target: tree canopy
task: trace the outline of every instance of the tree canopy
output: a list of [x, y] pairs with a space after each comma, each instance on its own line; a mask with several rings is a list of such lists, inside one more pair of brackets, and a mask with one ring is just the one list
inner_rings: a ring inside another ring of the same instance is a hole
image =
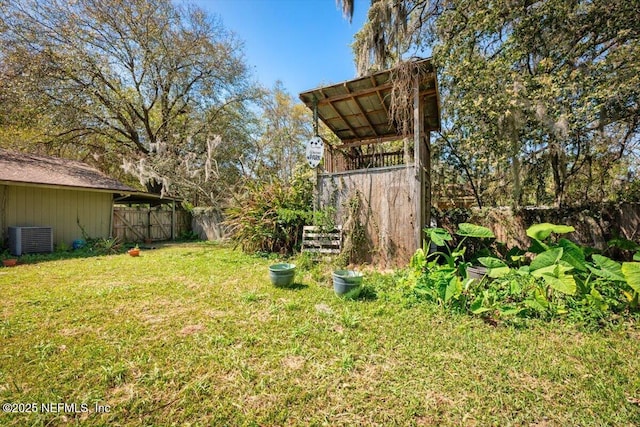
[[[205, 184], [211, 176], [220, 175], [226, 161], [239, 158], [237, 151], [249, 143], [250, 123], [247, 101], [261, 96], [252, 81], [242, 53], [242, 43], [215, 18], [192, 6], [177, 6], [169, 0], [66, 0], [6, 2], [2, 0], [0, 11], [0, 40], [3, 44], [1, 79], [4, 84], [0, 96], [0, 101], [10, 114], [4, 118], [3, 130], [25, 138], [24, 144], [45, 143], [59, 151], [83, 152], [106, 168], [123, 163], [127, 172], [132, 173], [147, 187], [155, 190], [190, 191], [197, 187], [201, 195], [211, 200], [216, 200], [216, 188]], [[34, 123], [25, 123], [25, 118], [33, 118]]]
[[[640, 26], [637, 21], [638, 1], [612, 0], [507, 0], [474, 2], [465, 0], [372, 0], [367, 22], [353, 44], [361, 73], [390, 65], [413, 54], [432, 55], [438, 70], [443, 103], [443, 131], [435, 151], [439, 156], [433, 163], [443, 171], [453, 166], [452, 176], [464, 177], [476, 186], [479, 204], [554, 204], [582, 203], [622, 197], [637, 198], [638, 194], [633, 187], [638, 170], [640, 110]], [[512, 189], [505, 198], [504, 186]]]

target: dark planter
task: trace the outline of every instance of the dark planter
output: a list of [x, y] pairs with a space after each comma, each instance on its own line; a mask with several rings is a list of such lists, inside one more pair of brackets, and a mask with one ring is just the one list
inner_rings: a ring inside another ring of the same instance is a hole
[[468, 266], [467, 269], [467, 277], [473, 279], [482, 280], [487, 274], [487, 268], [483, 266]]
[[348, 299], [356, 298], [360, 294], [362, 281], [362, 273], [351, 270], [335, 270], [333, 273], [333, 285], [335, 294], [340, 297]]
[[295, 264], [285, 263], [277, 263], [279, 264], [274, 264], [269, 267], [269, 271], [270, 279], [273, 285], [278, 286], [289, 286], [293, 284], [295, 276]]

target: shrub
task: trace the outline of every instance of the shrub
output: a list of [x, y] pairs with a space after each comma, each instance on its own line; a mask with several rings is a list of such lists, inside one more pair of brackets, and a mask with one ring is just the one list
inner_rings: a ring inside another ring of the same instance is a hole
[[300, 248], [303, 227], [312, 217], [312, 206], [313, 184], [308, 173], [297, 173], [290, 183], [275, 180], [267, 183], [256, 181], [247, 182], [241, 190], [235, 197], [235, 206], [227, 209], [225, 223], [231, 231], [231, 238], [240, 245], [245, 252], [275, 252], [289, 255]]
[[[625, 313], [633, 316], [638, 313], [640, 294], [640, 262], [619, 263], [596, 252], [591, 248], [584, 248], [556, 235], [572, 232], [574, 227], [544, 223], [534, 225], [526, 231], [532, 242], [527, 251], [532, 257], [530, 263], [523, 265], [523, 251], [515, 247], [502, 258], [495, 254], [476, 259], [486, 268], [487, 274], [482, 280], [473, 280], [467, 277], [465, 255], [467, 249], [464, 238], [453, 250], [449, 247], [452, 237], [445, 229], [433, 229], [427, 230], [431, 242], [447, 250], [429, 254], [420, 249], [414, 255], [408, 275], [412, 291], [409, 296], [413, 299], [431, 301], [451, 310], [465, 312], [495, 320], [501, 319], [536, 318], [549, 319], [564, 316], [589, 326], [598, 326]], [[485, 229], [467, 224], [460, 224], [456, 235], [484, 239], [493, 237]], [[639, 260], [640, 253], [633, 258]], [[407, 286], [399, 282], [398, 287]]]

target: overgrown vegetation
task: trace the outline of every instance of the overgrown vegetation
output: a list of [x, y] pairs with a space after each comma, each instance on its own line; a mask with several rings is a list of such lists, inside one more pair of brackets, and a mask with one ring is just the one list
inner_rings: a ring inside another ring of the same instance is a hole
[[[565, 318], [592, 327], [598, 327], [605, 323], [639, 315], [640, 273], [640, 252], [634, 256], [634, 262], [619, 263], [599, 253], [592, 248], [582, 247], [558, 235], [573, 232], [573, 227], [546, 223], [533, 225], [526, 231], [533, 244], [527, 249], [509, 248], [491, 241], [495, 237], [488, 228], [461, 222], [456, 234], [462, 237], [455, 248], [448, 247], [453, 238], [446, 229], [436, 228], [428, 229], [429, 243], [443, 249], [429, 253], [419, 249], [412, 259], [410, 269], [398, 282], [398, 288], [392, 291], [410, 300], [423, 300], [430, 301], [456, 312], [478, 315], [492, 322], [501, 321], [517, 322], [524, 318], [556, 319]], [[471, 277], [469, 268], [475, 265], [481, 266], [482, 275], [480, 279]], [[467, 245], [466, 238], [475, 240], [474, 244]]]
[[[410, 304], [385, 298], [381, 290], [396, 286], [401, 274], [366, 273], [364, 287], [379, 290], [378, 296], [347, 302], [336, 297], [327, 285], [323, 262], [300, 271], [294, 288], [276, 288], [269, 283], [268, 266], [277, 260], [247, 255], [223, 246], [207, 243], [192, 243], [145, 251], [136, 259], [124, 254], [0, 268], [0, 341], [0, 402], [46, 402], [88, 403], [90, 413], [0, 413], [2, 426], [82, 425], [87, 426], [124, 425], [325, 425], [582, 425], [636, 425], [640, 421], [639, 334], [633, 319], [618, 327], [593, 332], [563, 324], [532, 319], [526, 328], [493, 327], [476, 318], [447, 311], [434, 304]], [[111, 408], [108, 413], [95, 413], [95, 403]], [[319, 280], [310, 277], [314, 268]]]
[[232, 238], [248, 253], [263, 252], [290, 254], [300, 250], [303, 226], [313, 224], [331, 229], [335, 226], [333, 218], [334, 209], [313, 210], [314, 185], [311, 171], [307, 166], [297, 169], [289, 183], [276, 178], [268, 182], [249, 181], [235, 197], [235, 202], [226, 212], [226, 225], [230, 228]]

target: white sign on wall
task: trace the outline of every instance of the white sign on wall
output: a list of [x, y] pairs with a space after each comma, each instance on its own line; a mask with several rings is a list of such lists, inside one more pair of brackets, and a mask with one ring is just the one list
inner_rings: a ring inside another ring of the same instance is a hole
[[308, 141], [306, 147], [306, 158], [309, 164], [312, 168], [316, 168], [319, 165], [324, 153], [324, 145], [323, 141], [319, 136], [315, 136]]

